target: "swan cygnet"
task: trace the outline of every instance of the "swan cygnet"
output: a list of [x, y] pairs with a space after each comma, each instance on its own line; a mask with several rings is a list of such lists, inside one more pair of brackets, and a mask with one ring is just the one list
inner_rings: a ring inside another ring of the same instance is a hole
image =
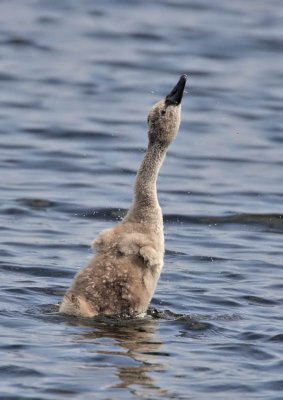
[[102, 231], [92, 245], [96, 254], [85, 268], [78, 272], [70, 288], [66, 293], [60, 306], [60, 313], [85, 317], [92, 317], [100, 315], [110, 315], [125, 314], [133, 317], [146, 312], [153, 295], [163, 266], [164, 250], [163, 216], [158, 200], [156, 183], [159, 171], [169, 146], [178, 133], [181, 113], [181, 102], [186, 82], [187, 76], [182, 75], [173, 90], [163, 99], [154, 105], [148, 116], [148, 147], [136, 177], [133, 203], [122, 221], [115, 227]]

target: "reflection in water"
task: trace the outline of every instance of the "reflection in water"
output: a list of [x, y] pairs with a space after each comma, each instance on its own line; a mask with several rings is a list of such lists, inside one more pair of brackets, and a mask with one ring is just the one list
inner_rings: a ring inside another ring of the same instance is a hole
[[[80, 335], [80, 339], [97, 341], [95, 340], [103, 338], [113, 339], [117, 345], [124, 350], [119, 352], [114, 344], [110, 350], [97, 351], [97, 354], [101, 354], [109, 356], [113, 359], [113, 365], [117, 370], [117, 376], [121, 382], [112, 386], [112, 388], [129, 388], [131, 392], [137, 396], [142, 395], [139, 391], [142, 388], [147, 388], [147, 394], [149, 389], [153, 391], [152, 396], [156, 395], [163, 396], [168, 394], [167, 390], [161, 389], [150, 374], [159, 371], [166, 370], [165, 366], [160, 360], [164, 354], [161, 350], [163, 345], [162, 341], [156, 336], [159, 329], [160, 321], [155, 320], [148, 316], [144, 318], [132, 320], [123, 319], [119, 320], [111, 318], [88, 321], [80, 319], [79, 322], [72, 319], [72, 324], [78, 324], [85, 327], [94, 327], [93, 331]], [[129, 360], [128, 364], [116, 362], [119, 356], [127, 356]]]
[[[176, 398], [176, 393], [169, 391], [160, 385], [151, 374], [158, 372], [168, 372], [169, 364], [171, 353], [164, 349], [164, 343], [158, 335], [158, 331], [162, 330], [161, 324], [165, 322], [167, 326], [174, 325], [173, 330], [178, 331], [178, 336], [189, 337], [194, 338], [203, 336], [211, 332], [214, 328], [212, 324], [203, 321], [198, 317], [193, 317], [182, 314], [176, 314], [168, 310], [164, 311], [159, 311], [155, 309], [149, 309], [146, 317], [138, 319], [134, 319], [106, 317], [102, 317], [91, 319], [86, 319], [67, 316], [62, 318], [72, 326], [87, 328], [91, 328], [91, 331], [79, 335], [79, 341], [95, 344], [95, 354], [102, 356], [104, 366], [106, 358], [106, 368], [115, 368], [119, 382], [110, 386], [110, 389], [129, 389], [131, 393], [138, 397], [144, 398], [145, 391], [150, 398], [159, 397]], [[105, 340], [110, 350], [104, 348]], [[168, 362], [164, 363], [165, 357]]]

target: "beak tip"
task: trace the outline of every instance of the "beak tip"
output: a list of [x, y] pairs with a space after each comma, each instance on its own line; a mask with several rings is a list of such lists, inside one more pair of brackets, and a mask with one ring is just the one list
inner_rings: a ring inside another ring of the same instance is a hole
[[180, 77], [178, 82], [171, 92], [166, 96], [166, 98], [165, 102], [169, 105], [169, 104], [174, 105], [178, 105], [181, 103], [185, 87], [187, 79], [187, 75], [186, 74], [182, 74]]

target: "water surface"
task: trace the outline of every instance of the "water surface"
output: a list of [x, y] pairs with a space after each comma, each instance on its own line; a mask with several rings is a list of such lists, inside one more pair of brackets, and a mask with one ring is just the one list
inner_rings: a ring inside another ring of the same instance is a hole
[[[282, 399], [283, 343], [282, 215], [283, 177], [282, 3], [276, 0], [251, 2], [197, 1], [87, 1], [3, 0], [0, 5], [0, 225], [1, 231], [0, 351], [0, 397], [6, 400], [111, 399]], [[183, 101], [181, 130], [168, 155], [159, 179], [159, 198], [164, 211], [166, 238], [165, 266], [148, 315], [142, 320], [112, 319], [84, 320], [58, 315], [58, 304], [74, 275], [91, 257], [90, 242], [103, 229], [119, 221], [131, 203], [133, 179], [146, 147], [146, 119], [149, 108], [171, 89], [182, 72], [189, 75], [188, 87]]]

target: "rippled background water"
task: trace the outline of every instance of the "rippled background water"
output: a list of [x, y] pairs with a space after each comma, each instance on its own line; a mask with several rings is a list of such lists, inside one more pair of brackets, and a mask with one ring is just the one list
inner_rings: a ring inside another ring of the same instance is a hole
[[[0, 395], [1, 399], [181, 399], [283, 399], [283, 290], [282, 267], [283, 200], [282, 67], [283, 8], [280, 0], [236, 1], [180, 0], [132, 1], [2, 0], [0, 4], [0, 229], [1, 236], [0, 279]], [[180, 133], [169, 152], [159, 180], [159, 197], [165, 214], [166, 246], [165, 267], [148, 316], [140, 321], [104, 319], [91, 321], [59, 316], [57, 305], [75, 273], [92, 256], [88, 245], [101, 229], [111, 226], [123, 215], [131, 201], [134, 176], [146, 146], [146, 115], [151, 106], [172, 88], [181, 73], [189, 73], [188, 90], [183, 102], [183, 115]]]

